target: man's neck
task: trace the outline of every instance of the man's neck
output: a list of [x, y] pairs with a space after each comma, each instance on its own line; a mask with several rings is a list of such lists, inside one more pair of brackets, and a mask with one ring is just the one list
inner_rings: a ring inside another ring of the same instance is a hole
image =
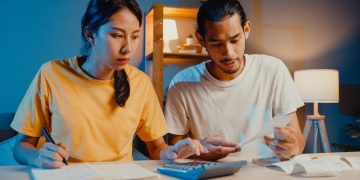
[[212, 61], [206, 64], [206, 67], [210, 74], [217, 79], [217, 80], [227, 82], [225, 81], [230, 81], [234, 79], [240, 75], [243, 70], [245, 66], [246, 62], [245, 56], [243, 56], [242, 60], [241, 58], [240, 68], [235, 73], [231, 73], [231, 74], [225, 72], [220, 68]]

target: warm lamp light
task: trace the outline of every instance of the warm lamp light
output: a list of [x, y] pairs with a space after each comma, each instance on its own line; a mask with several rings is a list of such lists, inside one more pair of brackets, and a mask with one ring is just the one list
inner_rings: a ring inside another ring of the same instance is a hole
[[318, 103], [335, 103], [339, 102], [339, 73], [337, 70], [329, 69], [310, 69], [306, 70], [299, 70], [294, 72], [294, 81], [297, 88], [304, 101], [307, 102], [314, 103], [313, 115], [308, 115], [306, 123], [304, 130], [304, 135], [305, 139], [308, 139], [309, 133], [312, 128], [314, 136], [313, 143], [313, 152], [318, 152], [318, 145], [317, 141], [318, 137], [318, 133], [320, 133], [321, 146], [322, 146], [324, 152], [330, 152], [330, 145], [328, 139], [325, 123], [325, 116], [319, 114], [318, 109]]
[[179, 38], [177, 28], [176, 21], [172, 19], [164, 19], [163, 22], [163, 34], [164, 46], [163, 51], [166, 52], [170, 52], [172, 51], [170, 45], [170, 41], [173, 40], [177, 40]]

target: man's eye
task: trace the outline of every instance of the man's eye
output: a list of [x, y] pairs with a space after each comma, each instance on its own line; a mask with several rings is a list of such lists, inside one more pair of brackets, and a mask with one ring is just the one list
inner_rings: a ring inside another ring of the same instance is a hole
[[221, 46], [221, 43], [215, 43], [211, 44], [211, 46], [217, 47]]
[[133, 34], [132, 39], [134, 39], [134, 40], [139, 38], [139, 35], [134, 35]]
[[125, 37], [121, 34], [111, 34], [112, 37], [117, 38], [122, 38]]
[[232, 40], [230, 42], [233, 44], [235, 44], [239, 41], [237, 40]]

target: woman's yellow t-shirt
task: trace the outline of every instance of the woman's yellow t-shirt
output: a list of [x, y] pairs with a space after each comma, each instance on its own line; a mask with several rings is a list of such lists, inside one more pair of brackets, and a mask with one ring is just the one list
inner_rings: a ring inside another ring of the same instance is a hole
[[130, 65], [126, 65], [125, 70], [128, 76], [130, 87], [130, 95], [124, 108], [117, 105], [114, 99], [114, 93], [113, 80], [101, 80], [95, 79], [87, 75], [79, 66], [80, 57], [73, 57], [75, 58], [48, 62], [43, 65], [33, 80], [22, 101], [19, 106], [11, 126], [15, 130], [23, 134], [34, 137], [42, 137], [41, 128], [44, 127], [51, 131], [51, 135], [55, 142], [64, 142], [70, 149], [70, 162], [127, 161], [132, 160], [132, 142], [134, 134], [137, 134], [142, 140], [146, 142], [158, 139], [167, 133], [167, 129], [163, 113], [150, 79], [145, 73]]

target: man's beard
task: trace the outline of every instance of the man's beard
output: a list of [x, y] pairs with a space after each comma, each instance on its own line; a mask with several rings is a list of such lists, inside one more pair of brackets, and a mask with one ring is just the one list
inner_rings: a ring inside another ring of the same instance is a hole
[[[238, 58], [234, 58], [236, 59], [234, 60], [240, 62], [239, 63], [239, 64], [237, 68], [235, 69], [228, 69], [224, 68], [216, 63], [215, 62], [216, 66], [217, 66], [224, 72], [227, 74], [234, 74], [239, 71], [239, 70], [241, 67], [242, 59], [240, 57], [236, 57]], [[224, 60], [220, 60], [220, 64], [221, 63], [232, 61], [235, 61], [232, 59], [222, 59]]]

